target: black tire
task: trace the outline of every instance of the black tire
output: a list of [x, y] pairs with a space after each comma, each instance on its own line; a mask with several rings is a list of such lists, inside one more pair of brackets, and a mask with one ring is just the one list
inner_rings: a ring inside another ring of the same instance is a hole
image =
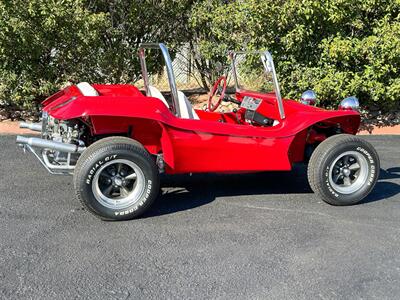
[[379, 156], [373, 146], [365, 140], [353, 135], [344, 134], [340, 134], [328, 138], [317, 147], [311, 156], [308, 167], [308, 181], [313, 191], [324, 201], [332, 205], [352, 205], [358, 203], [369, 194], [374, 187], [379, 176], [380, 166]]
[[[104, 220], [126, 220], [136, 218], [143, 214], [147, 210], [157, 197], [159, 192], [159, 173], [154, 160], [142, 145], [136, 141], [125, 137], [108, 137], [95, 142], [86, 149], [79, 158], [74, 171], [73, 179], [76, 196], [87, 209], [96, 216]], [[103, 190], [99, 185], [103, 185], [106, 180], [105, 187], [111, 181], [111, 192], [105, 192], [108, 187]], [[122, 177], [122, 168], [124, 172], [133, 174], [136, 177], [125, 180], [128, 177]], [[115, 205], [110, 204], [110, 198], [114, 203], [123, 202]], [[110, 167], [112, 172], [116, 173], [115, 176], [110, 176]], [[122, 194], [121, 189], [130, 193]], [[119, 185], [115, 185], [117, 176]], [[119, 195], [117, 191], [120, 186]]]

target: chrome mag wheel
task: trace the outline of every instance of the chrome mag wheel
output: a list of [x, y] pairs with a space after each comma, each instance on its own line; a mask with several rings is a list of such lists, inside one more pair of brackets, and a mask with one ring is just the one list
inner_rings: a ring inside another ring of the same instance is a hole
[[373, 189], [379, 177], [380, 165], [379, 157], [376, 151], [372, 145], [364, 139], [350, 134], [338, 134], [328, 138], [319, 144], [314, 151], [311, 156], [308, 167], [308, 180], [311, 188], [322, 200], [329, 204], [341, 206], [348, 205], [353, 205], [361, 202]]
[[142, 171], [137, 164], [129, 160], [123, 159], [117, 159], [104, 164], [96, 173], [92, 182], [92, 191], [97, 201], [102, 205], [108, 208], [115, 209], [124, 209], [129, 207], [139, 201], [145, 191], [145, 177]]
[[369, 171], [368, 162], [366, 158], [361, 153], [354, 151], [348, 151], [343, 153], [336, 158], [331, 165], [329, 169], [329, 182], [333, 189], [342, 194], [351, 194], [361, 189], [365, 184], [368, 178]]

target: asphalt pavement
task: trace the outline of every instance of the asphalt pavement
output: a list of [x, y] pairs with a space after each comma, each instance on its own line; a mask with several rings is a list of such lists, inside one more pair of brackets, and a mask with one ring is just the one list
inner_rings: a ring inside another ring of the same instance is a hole
[[381, 158], [381, 175], [375, 189], [361, 204], [349, 207], [335, 207], [324, 203], [313, 194], [307, 182], [305, 167], [297, 166], [294, 171], [239, 175], [189, 175], [163, 178], [163, 194], [144, 218], [125, 222], [103, 222], [85, 211], [74, 197], [72, 177], [49, 175], [30, 154], [25, 155], [15, 144], [15, 136], [0, 136], [0, 299], [11, 299], [221, 299], [400, 299], [400, 136], [374, 136], [365, 138], [375, 146]]

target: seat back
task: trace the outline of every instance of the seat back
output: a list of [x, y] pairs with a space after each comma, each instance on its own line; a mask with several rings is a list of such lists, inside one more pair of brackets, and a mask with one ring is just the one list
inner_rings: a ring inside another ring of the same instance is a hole
[[160, 99], [167, 107], [168, 109], [169, 107], [169, 106], [166, 100], [162, 94], [156, 87], [149, 85], [148, 88], [148, 96], [149, 96]]
[[[182, 91], [178, 91], [178, 98], [180, 109], [180, 114], [181, 118], [190, 119], [199, 119], [198, 115], [197, 115], [189, 101]], [[148, 88], [148, 96], [154, 97], [160, 99], [169, 109], [169, 106], [166, 100], [162, 94], [156, 87], [149, 85]]]
[[82, 94], [84, 96], [99, 96], [99, 94], [96, 89], [95, 89], [87, 82], [81, 82], [76, 85], [79, 90]]
[[193, 108], [191, 104], [187, 98], [184, 94], [184, 93], [178, 90], [178, 97], [180, 112], [180, 116], [181, 118], [190, 119], [194, 119], [199, 120], [199, 118], [197, 114]]

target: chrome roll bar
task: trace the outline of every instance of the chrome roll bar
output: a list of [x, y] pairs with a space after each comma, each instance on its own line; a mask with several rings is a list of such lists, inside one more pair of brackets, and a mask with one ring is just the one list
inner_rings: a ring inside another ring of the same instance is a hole
[[171, 111], [178, 117], [180, 117], [180, 110], [178, 98], [178, 95], [175, 78], [172, 65], [172, 61], [169, 54], [168, 48], [162, 43], [143, 43], [139, 45], [139, 49], [138, 53], [140, 61], [142, 72], [142, 76], [146, 93], [146, 95], [149, 95], [149, 81], [146, 63], [145, 54], [145, 49], [160, 49], [163, 56], [165, 62], [168, 79], [169, 84], [171, 92], [172, 102]]
[[260, 54], [261, 60], [263, 64], [265, 72], [272, 72], [272, 79], [275, 93], [277, 101], [278, 108], [281, 119], [285, 119], [285, 114], [283, 105], [283, 101], [281, 95], [280, 88], [272, 56], [269, 51], [230, 51], [229, 55], [232, 61], [232, 71], [236, 90], [239, 91], [240, 89], [238, 81], [236, 66], [235, 62], [237, 54]]

